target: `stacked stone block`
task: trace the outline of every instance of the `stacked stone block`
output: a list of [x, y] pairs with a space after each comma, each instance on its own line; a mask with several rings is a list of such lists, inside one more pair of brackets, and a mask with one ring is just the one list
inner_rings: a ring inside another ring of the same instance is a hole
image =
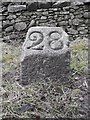
[[28, 29], [33, 26], [40, 26], [63, 27], [65, 31], [66, 31], [68, 35], [69, 33], [70, 41], [72, 41], [79, 37], [88, 37], [89, 33], [88, 28], [89, 24], [88, 20], [89, 22], [90, 15], [89, 17], [90, 11], [89, 13], [89, 8], [90, 6], [88, 1], [87, 5], [84, 1], [84, 3], [78, 3], [73, 5], [72, 3], [62, 4], [62, 6], [60, 6], [53, 1], [49, 2], [45, 1], [43, 2], [39, 1], [35, 2], [36, 1], [28, 2], [29, 1], [23, 2], [3, 2], [2, 0], [2, 19], [0, 19], [0, 20], [2, 23], [2, 29], [3, 41], [9, 43], [20, 43], [24, 42], [25, 36], [26, 34]]

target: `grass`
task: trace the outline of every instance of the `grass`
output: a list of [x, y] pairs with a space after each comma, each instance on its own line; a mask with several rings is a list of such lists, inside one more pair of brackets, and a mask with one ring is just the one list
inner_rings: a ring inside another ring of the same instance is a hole
[[[77, 114], [79, 114], [78, 110], [80, 106], [80, 104], [78, 101], [79, 97], [80, 99], [81, 91], [79, 85], [72, 89], [68, 87], [70, 87], [70, 85], [65, 84], [55, 81], [49, 81], [47, 82], [43, 80], [44, 81], [39, 81], [33, 82], [29, 85], [25, 87], [22, 86], [15, 80], [16, 76], [10, 76], [6, 75], [6, 77], [4, 76], [2, 83], [3, 87], [2, 94], [3, 102], [2, 100], [3, 112], [3, 116], [6, 117], [7, 115], [11, 115], [15, 117], [24, 118], [40, 117], [43, 118], [57, 118], [64, 117], [68, 118], [68, 117], [72, 118], [81, 117]], [[70, 45], [71, 53], [71, 61], [70, 66], [72, 71], [73, 70], [78, 73], [82, 73], [87, 67], [88, 59], [88, 49], [87, 42], [80, 41]], [[8, 46], [5, 44], [4, 43], [3, 50], [3, 73], [13, 72], [13, 70], [19, 71], [16, 69], [20, 62], [20, 59], [18, 59], [20, 56], [20, 47], [16, 48], [17, 47]], [[73, 77], [72, 81], [74, 79]]]
[[70, 50], [71, 48], [71, 61], [70, 65], [71, 69], [77, 72], [78, 73], [84, 72], [84, 70], [88, 69], [88, 43], [84, 41], [81, 41], [77, 42], [72, 45], [71, 44]]
[[8, 45], [4, 43], [3, 43], [2, 47], [3, 45], [2, 50], [3, 53], [2, 56], [3, 69], [3, 73], [6, 73], [13, 70], [14, 69], [19, 65], [20, 61], [20, 47], [16, 47], [9, 45]]

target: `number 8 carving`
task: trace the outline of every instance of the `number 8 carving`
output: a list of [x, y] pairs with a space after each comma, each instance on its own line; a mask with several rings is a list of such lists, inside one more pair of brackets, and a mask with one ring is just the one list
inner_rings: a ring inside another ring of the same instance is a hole
[[49, 44], [52, 49], [54, 50], [58, 50], [63, 48], [63, 42], [59, 39], [62, 37], [60, 33], [56, 31], [51, 31], [53, 32], [50, 32], [49, 36], [51, 39]]

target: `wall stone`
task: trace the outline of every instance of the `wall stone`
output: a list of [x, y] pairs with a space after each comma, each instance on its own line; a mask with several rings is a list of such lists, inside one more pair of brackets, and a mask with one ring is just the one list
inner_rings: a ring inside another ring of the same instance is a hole
[[[25, 37], [28, 29], [33, 26], [48, 26], [63, 27], [63, 29], [68, 33], [70, 37], [70, 41], [72, 41], [76, 39], [78, 37], [88, 37], [89, 32], [88, 31], [88, 26], [89, 24], [88, 19], [90, 19], [90, 7], [89, 0], [87, 4], [87, 2], [83, 2], [83, 4], [78, 4], [80, 5], [70, 3], [66, 5], [64, 3], [64, 6], [53, 7], [55, 3], [55, 1], [51, 2], [40, 2], [42, 1], [37, 2], [33, 1], [35, 2], [15, 2], [2, 2], [2, 18], [0, 18], [0, 21], [2, 21], [2, 29], [3, 41], [7, 42], [9, 40], [5, 40], [3, 39], [7, 36], [10, 36], [10, 41], [12, 41], [12, 34], [14, 34], [15, 38], [13, 38], [14, 40], [14, 44], [18, 42], [17, 41], [21, 43], [24, 42]], [[19, 26], [15, 27], [18, 23]], [[31, 7], [34, 5], [36, 7]], [[21, 25], [19, 24], [24, 23]]]

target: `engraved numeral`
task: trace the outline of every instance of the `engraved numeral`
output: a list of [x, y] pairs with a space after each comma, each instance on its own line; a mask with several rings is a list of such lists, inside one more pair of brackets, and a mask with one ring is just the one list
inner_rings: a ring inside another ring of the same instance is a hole
[[53, 31], [49, 33], [50, 41], [49, 46], [50, 44], [50, 47], [54, 50], [58, 50], [63, 48], [63, 42], [59, 39], [62, 37], [60, 33], [56, 31]]
[[43, 49], [38, 46], [43, 40], [43, 34], [41, 32], [37, 31], [32, 31], [34, 32], [31, 32], [29, 36], [29, 40], [31, 41], [31, 45], [28, 47], [26, 48], [29, 49], [31, 48], [34, 49], [40, 50]]

